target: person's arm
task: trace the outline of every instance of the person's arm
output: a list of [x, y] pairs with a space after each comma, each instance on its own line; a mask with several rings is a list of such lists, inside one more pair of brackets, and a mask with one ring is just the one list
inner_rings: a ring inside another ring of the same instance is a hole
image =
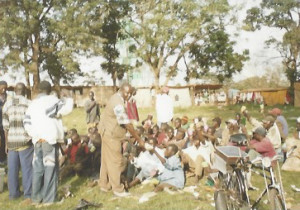
[[129, 132], [135, 140], [136, 141], [137, 141], [140, 147], [144, 147], [144, 142], [137, 133], [134, 128], [132, 124], [130, 123], [126, 124], [125, 123], [125, 127]]
[[155, 149], [154, 147], [153, 152], [157, 157], [158, 157], [162, 164], [165, 164], [166, 162], [165, 158], [164, 158], [161, 156], [160, 155]]
[[5, 129], [4, 133], [5, 131], [5, 153], [8, 154], [8, 145], [7, 147], [8, 141], [8, 137], [7, 139], [8, 135], [8, 129]]
[[[5, 134], [5, 151], [6, 155], [8, 153], [7, 144], [8, 138], [7, 138], [8, 136], [9, 126], [10, 122], [9, 124], [9, 118], [7, 112], [8, 111], [7, 108], [7, 103], [5, 104], [4, 105], [2, 109], [2, 123]], [[1, 142], [0, 144], [1, 146]]]
[[256, 119], [249, 114], [248, 111], [244, 111], [243, 114], [251, 125], [255, 127], [259, 127], [263, 125]]

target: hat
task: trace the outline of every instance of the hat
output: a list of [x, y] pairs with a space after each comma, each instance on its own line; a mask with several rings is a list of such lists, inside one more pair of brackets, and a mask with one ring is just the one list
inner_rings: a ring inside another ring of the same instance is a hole
[[269, 115], [265, 117], [262, 121], [264, 123], [266, 123], [275, 122], [275, 118], [273, 116]]
[[236, 125], [237, 123], [237, 121], [233, 119], [230, 119], [228, 120], [224, 123]]
[[278, 108], [273, 108], [273, 109], [269, 111], [269, 114], [276, 116], [281, 115], [281, 110]]
[[266, 136], [266, 129], [262, 127], [259, 127], [255, 129], [254, 133], [264, 136]]
[[182, 119], [182, 121], [184, 121], [188, 122], [188, 117], [187, 116], [183, 116]]
[[211, 121], [216, 121], [220, 126], [221, 122], [222, 122], [220, 117], [216, 117]]
[[167, 86], [163, 86], [165, 87], [162, 87], [162, 92], [164, 93], [168, 93], [169, 92], [169, 88]]

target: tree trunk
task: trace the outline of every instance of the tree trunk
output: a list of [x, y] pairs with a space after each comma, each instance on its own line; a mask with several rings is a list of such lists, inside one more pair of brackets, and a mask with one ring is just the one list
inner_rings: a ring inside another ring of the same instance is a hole
[[112, 75], [113, 84], [113, 88], [116, 93], [117, 89], [117, 84], [116, 86], [117, 75], [116, 77], [117, 72], [115, 70]]
[[159, 81], [160, 77], [159, 70], [154, 68], [152, 68], [152, 70], [154, 74], [154, 86], [157, 93], [158, 93], [159, 89]]
[[40, 54], [39, 47], [39, 41], [40, 37], [39, 33], [34, 35], [35, 39], [33, 44], [32, 47], [32, 67], [33, 81], [33, 95], [38, 93], [38, 86], [40, 82], [39, 67], [39, 60], [38, 62], [39, 56], [39, 52]]

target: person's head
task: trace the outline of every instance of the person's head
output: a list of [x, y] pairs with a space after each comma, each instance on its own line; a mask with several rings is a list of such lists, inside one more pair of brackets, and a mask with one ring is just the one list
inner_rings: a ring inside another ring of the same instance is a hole
[[144, 136], [145, 130], [142, 126], [139, 126], [136, 128], [137, 134], [141, 137], [143, 134]]
[[241, 114], [240, 113], [236, 113], [235, 116], [235, 120], [239, 123], [241, 119]]
[[166, 132], [166, 131], [169, 126], [167, 123], [161, 123], [160, 130], [159, 132]]
[[74, 128], [73, 128], [69, 130], [67, 134], [67, 135], [70, 139], [73, 135], [77, 134], [77, 130]]
[[168, 158], [173, 156], [178, 152], [178, 148], [175, 144], [172, 144], [168, 145], [166, 149], [164, 154], [166, 158]]
[[94, 92], [92, 91], [90, 91], [89, 96], [90, 100], [94, 100]]
[[0, 94], [6, 94], [7, 88], [8, 87], [7, 82], [2, 80], [1, 82], [0, 80]]
[[147, 142], [148, 142], [148, 144], [152, 145], [154, 148], [158, 143], [156, 138], [149, 138]]
[[273, 108], [273, 109], [269, 111], [269, 114], [276, 118], [277, 118], [277, 116], [281, 115], [282, 112], [281, 111], [279, 108]]
[[88, 128], [88, 132], [89, 134], [93, 134], [97, 132], [98, 130], [96, 126], [92, 126]]
[[49, 95], [51, 92], [51, 84], [47, 81], [43, 80], [45, 81], [40, 82], [39, 87], [38, 85], [39, 92], [44, 94]]
[[164, 86], [164, 88], [163, 86], [161, 90], [162, 94], [168, 94], [169, 92], [169, 88], [166, 86]]
[[181, 140], [185, 138], [185, 130], [181, 128], [180, 128], [177, 130], [176, 137], [175, 136], [176, 140]]
[[206, 133], [210, 135], [214, 135], [215, 131], [215, 128], [213, 127], [209, 127], [206, 132]]
[[202, 117], [200, 116], [194, 118], [194, 123], [196, 124], [202, 121]]
[[26, 92], [26, 87], [24, 83], [17, 83], [15, 87], [15, 93], [16, 95], [20, 95], [25, 96]]
[[181, 120], [182, 125], [186, 125], [188, 122], [188, 117], [187, 116], [183, 116]]
[[237, 121], [233, 119], [230, 119], [225, 122], [227, 126], [228, 129], [233, 129], [238, 125]]
[[168, 127], [170, 128], [167, 128], [167, 135], [169, 139], [172, 139], [174, 136], [174, 129], [172, 127]]
[[155, 135], [157, 135], [159, 133], [159, 129], [158, 125], [154, 125], [152, 129], [152, 133]]
[[153, 115], [152, 114], [148, 114], [147, 119], [152, 121], [153, 119]]
[[120, 91], [122, 98], [126, 101], [128, 101], [130, 99], [132, 92], [132, 87], [128, 82], [124, 82], [120, 87], [119, 91]]
[[181, 127], [181, 119], [180, 118], [176, 118], [174, 122], [175, 128], [178, 129]]
[[89, 137], [85, 135], [86, 136], [83, 136], [81, 137], [83, 145], [84, 144], [88, 144], [90, 139], [89, 138]]
[[216, 117], [212, 120], [213, 122], [213, 127], [218, 128], [220, 127], [221, 123], [222, 122], [220, 117]]
[[261, 141], [265, 138], [266, 134], [266, 129], [263, 127], [258, 127], [258, 129], [257, 127], [253, 133], [253, 138], [258, 141]]
[[296, 121], [296, 127], [297, 131], [300, 131], [300, 117], [298, 117]]
[[193, 145], [198, 148], [200, 145], [201, 140], [200, 139], [198, 135], [194, 135], [193, 138]]
[[262, 121], [263, 123], [263, 127], [267, 130], [268, 130], [273, 126], [276, 119], [271, 115], [269, 115], [265, 117]]
[[76, 144], [80, 143], [81, 140], [79, 135], [77, 134], [75, 134], [71, 136], [72, 144]]

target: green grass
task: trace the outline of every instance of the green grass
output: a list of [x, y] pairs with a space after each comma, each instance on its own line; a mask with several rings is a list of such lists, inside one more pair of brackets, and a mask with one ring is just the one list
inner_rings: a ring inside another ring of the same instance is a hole
[[[61, 204], [56, 204], [46, 208], [40, 209], [73, 209], [82, 197], [92, 202], [103, 203], [103, 209], [176, 209], [201, 209], [205, 210], [214, 209], [212, 205], [213, 201], [213, 188], [205, 186], [206, 179], [200, 181], [200, 185], [197, 190], [200, 194], [200, 197], [197, 201], [191, 193], [178, 193], [174, 195], [170, 195], [164, 191], [144, 204], [138, 204], [138, 199], [143, 193], [152, 191], [154, 187], [150, 185], [140, 185], [130, 190], [134, 197], [121, 199], [113, 197], [112, 193], [101, 193], [98, 187], [91, 188], [87, 186], [89, 180], [75, 176], [60, 184], [59, 191], [65, 185], [71, 185], [71, 192], [76, 196], [64, 200]], [[201, 107], [179, 108], [175, 108], [175, 117], [181, 117], [186, 114], [190, 119], [196, 116], [206, 117], [210, 119], [216, 116], [220, 116], [223, 120], [233, 118], [235, 113], [240, 111], [240, 106], [217, 107]], [[300, 203], [300, 193], [293, 192], [290, 186], [292, 183], [300, 188], [300, 173], [290, 172], [282, 172], [282, 177], [288, 203], [294, 205]], [[64, 118], [64, 124], [68, 129], [72, 128], [76, 128], [80, 134], [86, 134], [87, 127], [85, 121], [85, 114], [83, 109], [75, 109], [72, 114]], [[35, 207], [21, 205], [22, 198], [14, 201], [9, 201], [7, 187], [5, 186], [4, 192], [0, 194], [0, 209], [9, 209], [24, 210], [35, 209]], [[290, 128], [294, 127], [296, 118], [300, 115], [300, 109], [289, 106], [280, 106], [288, 121]], [[255, 186], [260, 188], [260, 191], [250, 193], [251, 199], [255, 200], [264, 186], [263, 178], [253, 175], [252, 181]], [[145, 119], [148, 113], [156, 114], [153, 108], [139, 109], [140, 119]], [[249, 105], [248, 110], [254, 117], [262, 118], [258, 111], [258, 106]], [[268, 209], [266, 205], [261, 205], [258, 209]], [[191, 179], [187, 179], [187, 185], [191, 183]], [[290, 129], [291, 134], [294, 129]], [[267, 110], [272, 107], [266, 107]]]

